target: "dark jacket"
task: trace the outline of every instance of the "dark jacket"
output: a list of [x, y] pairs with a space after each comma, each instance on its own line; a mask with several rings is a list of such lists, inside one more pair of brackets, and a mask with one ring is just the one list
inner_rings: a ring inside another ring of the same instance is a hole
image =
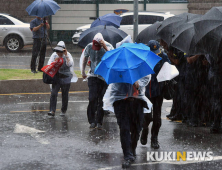
[[152, 74], [152, 77], [150, 82], [146, 88], [146, 93], [145, 93], [148, 98], [156, 97], [160, 95], [161, 95], [162, 87], [163, 89], [163, 84], [162, 82], [158, 83], [157, 78], [156, 78], [160, 70], [165, 62], [171, 63], [166, 53], [162, 52], [162, 53], [158, 55], [163, 59], [159, 61], [154, 68], [154, 70], [155, 74]]

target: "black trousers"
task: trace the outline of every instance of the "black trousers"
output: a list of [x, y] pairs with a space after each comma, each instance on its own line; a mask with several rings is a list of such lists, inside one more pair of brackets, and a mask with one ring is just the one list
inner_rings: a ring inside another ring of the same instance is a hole
[[140, 132], [142, 128], [143, 120], [143, 111], [144, 103], [143, 101], [138, 99], [133, 99], [135, 100], [131, 101], [129, 99], [125, 100], [121, 100], [114, 102], [113, 107], [114, 105], [114, 110], [120, 130], [120, 136], [121, 146], [123, 150], [124, 158], [126, 160], [130, 159], [134, 159], [133, 154], [133, 150], [135, 150], [137, 146], [137, 143], [139, 139]]
[[62, 95], [62, 106], [61, 110], [64, 114], [67, 110], [68, 104], [68, 98], [70, 86], [70, 82], [69, 84], [61, 84], [57, 83], [59, 84], [52, 84], [52, 89], [50, 99], [50, 111], [51, 111], [55, 112], [56, 110], [57, 99], [58, 93], [61, 87]]
[[153, 111], [152, 109], [153, 115], [153, 119], [151, 114], [144, 114], [143, 129], [144, 130], [146, 130], [148, 134], [148, 128], [148, 127], [150, 123], [151, 122], [153, 121], [151, 132], [151, 140], [152, 140], [158, 137], [159, 130], [162, 124], [161, 117], [161, 111], [163, 100], [163, 96], [161, 95], [156, 97], [150, 98], [150, 100], [153, 105]]
[[[105, 81], [102, 80], [96, 77], [92, 77], [88, 78], [89, 96], [89, 104], [87, 110], [88, 121], [90, 124], [93, 123], [98, 123], [102, 124], [104, 115], [103, 106], [103, 97], [105, 93], [108, 86]], [[97, 115], [96, 113], [97, 111]]]
[[179, 116], [180, 114], [183, 118], [185, 114], [184, 111], [186, 107], [186, 103], [184, 99], [185, 91], [185, 78], [184, 76], [180, 76], [176, 79], [177, 81], [177, 86], [175, 92], [175, 94], [173, 98], [173, 103], [172, 108], [170, 113], [172, 116], [177, 115]]
[[31, 66], [31, 70], [35, 71], [36, 69], [36, 60], [39, 54], [40, 58], [39, 59], [38, 70], [41, 70], [42, 66], [43, 67], [45, 59], [46, 47], [46, 39], [35, 39], [37, 38], [33, 39], [33, 46], [32, 53]]

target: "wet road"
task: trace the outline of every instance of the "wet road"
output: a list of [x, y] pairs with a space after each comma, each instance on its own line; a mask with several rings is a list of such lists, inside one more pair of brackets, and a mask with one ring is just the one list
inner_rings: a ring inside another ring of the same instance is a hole
[[[12, 170], [16, 169], [23, 170], [38, 170], [36, 169], [52, 170], [106, 170], [111, 169], [116, 170], [121, 169], [121, 164], [123, 157], [119, 137], [119, 130], [117, 125], [115, 116], [111, 114], [104, 117], [103, 130], [90, 130], [87, 120], [86, 112], [88, 103], [88, 92], [70, 92], [70, 96], [68, 109], [66, 117], [63, 118], [59, 116], [61, 104], [61, 93], [58, 97], [57, 111], [55, 118], [48, 118], [47, 113], [49, 106], [50, 93], [34, 94], [16, 94], [0, 95], [0, 160], [0, 169], [5, 170]], [[164, 162], [155, 162], [147, 161], [147, 151], [153, 151], [150, 146], [150, 134], [147, 146], [144, 146], [138, 143], [137, 152], [137, 157], [135, 162], [130, 169], [134, 170], [155, 169], [165, 170], [168, 169], [209, 169], [214, 170], [221, 169], [222, 161], [221, 162], [222, 150], [221, 135], [215, 135], [209, 134], [209, 129], [202, 127], [189, 127], [179, 122], [172, 122], [165, 119], [165, 116], [171, 108], [172, 101], [164, 101], [162, 111], [162, 126], [159, 133], [160, 151], [212, 151], [216, 160], [209, 162]]]
[[[30, 46], [25, 46], [20, 52], [16, 53], [11, 53], [7, 51], [4, 47], [0, 47], [0, 68], [13, 69], [30, 69], [30, 65], [32, 53], [32, 45], [28, 45]], [[75, 68], [74, 68], [75, 70], [79, 70], [79, 57], [80, 59], [82, 49], [80, 48], [76, 45], [70, 44], [66, 44], [66, 47], [67, 49], [71, 54], [74, 60]], [[46, 65], [52, 53], [52, 49], [51, 49], [50, 45], [47, 45], [47, 48], [45, 60], [45, 65]], [[53, 49], [56, 45], [57, 44], [52, 44]]]

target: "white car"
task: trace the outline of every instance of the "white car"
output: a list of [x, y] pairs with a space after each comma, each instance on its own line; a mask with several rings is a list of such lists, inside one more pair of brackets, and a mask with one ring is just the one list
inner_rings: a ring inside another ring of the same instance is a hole
[[0, 13], [0, 44], [1, 46], [5, 46], [6, 49], [11, 52], [17, 52], [21, 49], [22, 49], [24, 45], [33, 44], [32, 33], [30, 29], [30, 24], [23, 21], [19, 19], [8, 14]]
[[[157, 21], [162, 21], [170, 17], [175, 16], [169, 12], [164, 13], [160, 12], [138, 12], [138, 32], [139, 34], [142, 30], [151, 25]], [[122, 20], [119, 28], [128, 34], [133, 38], [133, 17], [134, 13], [132, 12], [127, 12], [122, 14], [121, 13]], [[78, 44], [79, 38], [81, 33], [86, 30], [90, 28], [91, 24], [88, 24], [77, 28], [72, 38], [73, 45], [74, 44]]]

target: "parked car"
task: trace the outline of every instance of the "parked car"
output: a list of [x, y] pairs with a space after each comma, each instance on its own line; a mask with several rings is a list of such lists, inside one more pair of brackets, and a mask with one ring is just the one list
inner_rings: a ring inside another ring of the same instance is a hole
[[0, 13], [0, 44], [1, 46], [5, 46], [6, 49], [11, 52], [17, 52], [25, 46], [23, 45], [33, 44], [32, 33], [30, 29], [30, 24], [23, 21], [22, 20], [12, 16], [8, 14]]
[[[157, 21], [162, 21], [170, 17], [175, 16], [172, 14], [169, 13], [171, 12], [162, 13], [164, 12], [138, 12], [138, 32], [139, 34], [142, 30], [151, 25]], [[133, 38], [133, 19], [134, 13], [132, 12], [127, 12], [122, 14], [121, 13], [122, 20], [119, 28], [128, 34]], [[86, 30], [90, 28], [91, 24], [88, 24], [77, 28], [72, 38], [73, 45], [74, 44], [78, 44], [79, 38], [81, 33]]]

